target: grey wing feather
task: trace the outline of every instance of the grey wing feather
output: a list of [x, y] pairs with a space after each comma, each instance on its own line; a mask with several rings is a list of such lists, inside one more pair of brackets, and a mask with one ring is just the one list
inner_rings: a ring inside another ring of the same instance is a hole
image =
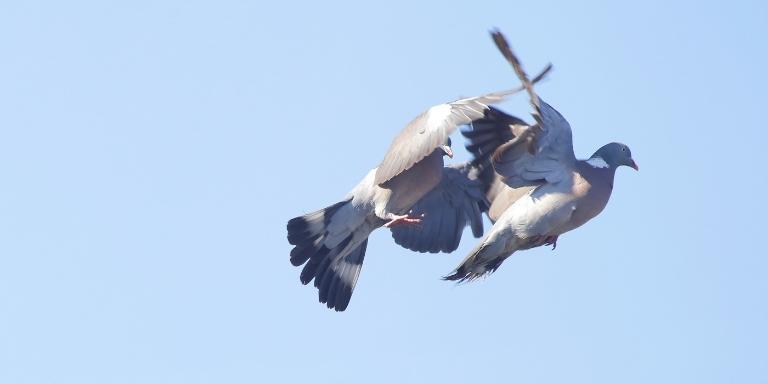
[[524, 130], [528, 128], [528, 124], [524, 121], [508, 114], [494, 107], [490, 107], [484, 118], [475, 121], [460, 132], [467, 140], [465, 147], [472, 155], [471, 165], [478, 169], [478, 178], [484, 183], [486, 196], [493, 207], [495, 197], [502, 188], [509, 188], [500, 181], [500, 175], [496, 173], [491, 163], [491, 156], [500, 146], [516, 137]]
[[426, 195], [413, 206], [410, 215], [415, 216], [424, 215], [421, 224], [395, 227], [391, 228], [393, 237], [396, 243], [408, 249], [419, 252], [451, 252], [457, 249], [464, 229], [468, 225], [472, 228], [473, 236], [480, 237], [483, 233], [482, 211], [488, 206], [484, 196], [482, 183], [476, 178], [475, 169], [466, 164], [444, 167], [444, 173], [440, 184]]
[[[524, 85], [510, 90], [491, 93], [480, 96], [462, 99], [449, 103], [434, 106], [418, 116], [405, 127], [392, 142], [382, 162], [377, 169], [375, 177], [375, 185], [381, 185], [409, 168], [430, 154], [440, 145], [444, 144], [449, 136], [461, 125], [467, 124], [477, 119], [482, 118], [489, 105], [502, 101], [508, 96], [526, 89]], [[549, 64], [529, 83], [534, 84], [543, 79], [553, 67]]]
[[490, 162], [490, 157], [499, 146], [514, 138], [516, 126], [526, 127], [528, 124], [524, 121], [514, 116], [512, 116], [494, 107], [490, 107], [484, 117], [473, 122], [460, 132], [467, 140], [465, 147], [473, 156], [473, 165], [482, 165]]
[[489, 105], [502, 101], [505, 97], [521, 90], [520, 88], [511, 90], [486, 94], [481, 96], [462, 99], [449, 103], [434, 106], [421, 114], [408, 124], [393, 141], [383, 160], [376, 171], [375, 184], [380, 185], [408, 169], [421, 160], [432, 153], [438, 146], [445, 144], [446, 140], [459, 126], [468, 124], [477, 119], [482, 118]]
[[566, 120], [555, 110], [539, 98], [540, 112], [534, 114], [538, 123], [526, 129], [514, 139], [500, 146], [492, 157], [492, 163], [495, 170], [506, 184], [514, 188], [558, 182], [571, 172], [576, 161], [572, 145], [572, 136], [570, 126]]
[[569, 124], [562, 115], [539, 97], [534, 91], [533, 84], [528, 78], [519, 61], [512, 51], [503, 35], [497, 31], [492, 33], [493, 38], [498, 48], [513, 68], [529, 95], [531, 104], [534, 109], [533, 116], [537, 123], [522, 132], [514, 139], [499, 147], [492, 157], [492, 163], [495, 169], [502, 177], [505, 183], [514, 188], [557, 182], [565, 177], [573, 168], [576, 161], [573, 150], [571, 129]]

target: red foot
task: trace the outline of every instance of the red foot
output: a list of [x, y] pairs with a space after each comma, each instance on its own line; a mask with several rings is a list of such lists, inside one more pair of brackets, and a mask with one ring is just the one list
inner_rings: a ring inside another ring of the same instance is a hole
[[405, 215], [392, 215], [393, 219], [385, 224], [384, 223], [384, 227], [390, 228], [397, 225], [418, 224], [422, 222], [421, 218], [425, 215], [422, 214], [421, 217], [411, 217], [411, 216], [407, 214]]

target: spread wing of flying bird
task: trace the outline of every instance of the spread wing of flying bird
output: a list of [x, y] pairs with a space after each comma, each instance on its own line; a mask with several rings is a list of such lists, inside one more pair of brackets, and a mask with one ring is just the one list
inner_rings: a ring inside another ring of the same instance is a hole
[[582, 225], [600, 213], [606, 206], [612, 192], [615, 172], [618, 167], [623, 165], [638, 169], [627, 146], [620, 143], [609, 143], [597, 150], [589, 159], [577, 160], [573, 152], [571, 127], [561, 114], [538, 96], [517, 58], [500, 32], [496, 31], [491, 34], [503, 55], [512, 66], [529, 95], [535, 123], [531, 125], [520, 124], [509, 141], [497, 146], [489, 159], [500, 181], [512, 189], [527, 188], [522, 195], [512, 199], [480, 242], [456, 269], [444, 279], [462, 281], [474, 279], [494, 271], [514, 252], [547, 244], [555, 244], [559, 236]]

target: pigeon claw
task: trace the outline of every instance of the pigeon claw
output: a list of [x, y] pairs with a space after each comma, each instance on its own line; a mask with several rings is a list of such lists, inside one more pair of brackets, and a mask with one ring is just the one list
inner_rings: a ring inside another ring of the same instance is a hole
[[532, 245], [536, 247], [546, 245], [552, 245], [552, 250], [556, 249], [558, 237], [557, 235], [537, 235], [530, 239]]
[[557, 245], [558, 236], [553, 235], [549, 235], [544, 238], [543, 245], [552, 245], [552, 250], [555, 250]]

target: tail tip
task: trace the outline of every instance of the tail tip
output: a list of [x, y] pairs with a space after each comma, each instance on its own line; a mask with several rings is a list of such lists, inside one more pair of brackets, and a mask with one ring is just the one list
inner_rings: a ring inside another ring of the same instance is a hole
[[444, 281], [454, 281], [458, 283], [463, 282], [467, 280], [471, 280], [470, 277], [471, 273], [469, 273], [462, 265], [450, 274], [442, 277], [441, 279]]
[[311, 229], [311, 223], [306, 216], [300, 216], [289, 220], [286, 227], [287, 229], [287, 237], [289, 244], [294, 245], [302, 244], [314, 239], [319, 234]]

